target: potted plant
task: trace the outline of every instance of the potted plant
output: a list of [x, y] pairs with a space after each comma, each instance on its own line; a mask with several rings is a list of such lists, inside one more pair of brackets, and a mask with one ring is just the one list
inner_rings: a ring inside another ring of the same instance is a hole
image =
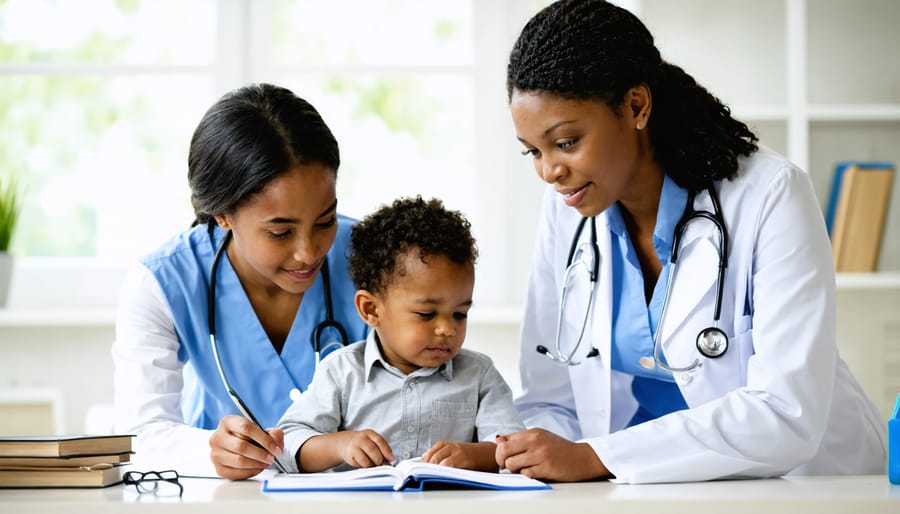
[[8, 297], [12, 273], [12, 257], [9, 251], [21, 208], [21, 196], [17, 182], [13, 176], [9, 176], [5, 181], [0, 177], [0, 307], [5, 307]]

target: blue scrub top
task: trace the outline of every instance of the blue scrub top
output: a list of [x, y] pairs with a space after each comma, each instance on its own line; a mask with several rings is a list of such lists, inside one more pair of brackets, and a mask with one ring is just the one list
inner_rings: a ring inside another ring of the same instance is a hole
[[[276, 352], [256, 315], [227, 255], [223, 254], [217, 271], [216, 292], [216, 339], [222, 364], [231, 385], [263, 427], [274, 427], [292, 401], [289, 396], [292, 389], [305, 390], [312, 378], [317, 363], [311, 340], [314, 328], [327, 317], [322, 272], [305, 294], [281, 353]], [[222, 417], [229, 414], [240, 414], [228, 396], [217, 369], [210, 344], [207, 303], [210, 269], [215, 253], [226, 232], [216, 226], [211, 239], [206, 224], [181, 234], [141, 261], [158, 280], [171, 309], [180, 346], [178, 354], [181, 361], [186, 363], [182, 407], [186, 423], [199, 428], [214, 429]], [[353, 300], [356, 290], [349, 275], [347, 255], [351, 228], [355, 220], [339, 214], [336, 238], [327, 256], [335, 320], [345, 328], [350, 342], [365, 341], [368, 328], [357, 315]]]
[[628, 425], [632, 426], [688, 407], [671, 373], [658, 367], [647, 369], [639, 365], [640, 357], [653, 357], [653, 338], [658, 326], [665, 294], [666, 284], [669, 273], [675, 226], [683, 213], [687, 198], [687, 191], [665, 175], [654, 233], [654, 244], [657, 256], [662, 264], [662, 269], [653, 291], [649, 305], [646, 301], [643, 275], [638, 257], [630, 238], [618, 203], [609, 208], [607, 215], [608, 228], [611, 232], [612, 250], [611, 261], [613, 282], [612, 341], [612, 369], [633, 375], [632, 392], [640, 407]]

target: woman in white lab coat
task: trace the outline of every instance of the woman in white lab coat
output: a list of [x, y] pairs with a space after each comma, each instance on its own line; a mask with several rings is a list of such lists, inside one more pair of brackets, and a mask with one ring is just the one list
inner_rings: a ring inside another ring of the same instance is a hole
[[[307, 388], [319, 357], [343, 344], [366, 339], [367, 329], [356, 313], [353, 299], [356, 290], [346, 264], [352, 219], [338, 214], [335, 186], [340, 159], [337, 141], [314, 107], [287, 89], [268, 84], [253, 84], [226, 94], [207, 111], [192, 137], [188, 162], [188, 176], [196, 218], [194, 225], [136, 263], [125, 281], [119, 301], [113, 357], [115, 366], [116, 431], [137, 434], [133, 463], [141, 469], [173, 469], [185, 475], [218, 475], [233, 479], [248, 478], [267, 468], [283, 450], [282, 430], [273, 428], [292, 401], [291, 393]], [[213, 329], [223, 372], [234, 390], [261, 426], [249, 422], [233, 403], [224, 384], [211, 343]]]
[[[681, 69], [662, 60], [646, 27], [628, 11], [598, 0], [564, 0], [548, 6], [527, 23], [512, 50], [508, 68], [508, 92], [515, 131], [540, 178], [550, 184], [543, 204], [521, 335], [521, 375], [523, 392], [516, 402], [530, 429], [499, 439], [497, 464], [533, 477], [564, 481], [612, 477], [628, 483], [684, 481], [805, 474], [883, 473], [885, 457], [884, 423], [838, 354], [835, 333], [835, 276], [825, 224], [807, 174], [773, 152], [758, 148], [756, 136], [725, 107]], [[701, 355], [698, 335], [709, 326], [722, 330]], [[680, 230], [679, 222], [689, 209], [708, 212], [692, 219]], [[589, 218], [573, 245], [580, 219]], [[596, 226], [595, 251], [591, 249], [591, 226]], [[592, 290], [589, 275], [594, 269], [598, 278]], [[669, 261], [677, 245], [677, 267]]]

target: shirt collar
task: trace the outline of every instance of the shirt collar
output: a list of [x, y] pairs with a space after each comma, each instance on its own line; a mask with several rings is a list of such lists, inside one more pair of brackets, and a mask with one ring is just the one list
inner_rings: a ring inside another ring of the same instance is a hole
[[[674, 230], [676, 225], [681, 218], [687, 199], [687, 191], [674, 182], [668, 175], [664, 175], [664, 180], [661, 193], [654, 232], [654, 241], [657, 249], [665, 249], [662, 253], [668, 253], [668, 255], [659, 255], [663, 259], [668, 259], [671, 254], [671, 250], [674, 239]], [[620, 210], [619, 204], [615, 203], [607, 211], [607, 226], [612, 233], [621, 238], [628, 237], [626, 226]]]
[[687, 191], [674, 182], [669, 176], [665, 174], [660, 200], [654, 236], [654, 241], [658, 249], [663, 249], [669, 255], [660, 255], [661, 258], [668, 260], [671, 256], [671, 250], [673, 245], [675, 227], [681, 218], [686, 204], [688, 195]]
[[371, 380], [373, 375], [377, 369], [381, 369], [395, 375], [403, 378], [429, 376], [437, 372], [448, 381], [451, 381], [453, 377], [453, 359], [436, 368], [421, 368], [408, 375], [403, 374], [401, 371], [391, 365], [384, 359], [379, 347], [379, 341], [377, 332], [374, 328], [370, 330], [365, 343], [366, 347], [364, 353], [364, 364], [366, 372], [366, 381]]

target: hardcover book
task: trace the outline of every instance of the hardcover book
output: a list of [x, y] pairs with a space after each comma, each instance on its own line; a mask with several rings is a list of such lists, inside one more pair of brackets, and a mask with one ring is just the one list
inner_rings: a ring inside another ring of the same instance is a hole
[[876, 270], [879, 256], [894, 177], [894, 168], [892, 164], [881, 162], [846, 162], [838, 165], [835, 171], [830, 200], [826, 214], [826, 223], [831, 239], [836, 272], [871, 272]]
[[262, 490], [266, 492], [335, 491], [421, 491], [434, 488], [465, 488], [507, 490], [530, 490], [551, 489], [548, 484], [519, 474], [483, 472], [462, 469], [422, 462], [416, 458], [399, 462], [395, 467], [387, 465], [346, 471], [314, 473], [282, 474], [266, 480]]
[[0, 456], [0, 469], [18, 468], [49, 468], [70, 467], [93, 466], [100, 464], [121, 464], [129, 462], [132, 452], [125, 453], [92, 455], [86, 456], [60, 457], [4, 457]]
[[67, 487], [88, 488], [105, 487], [120, 483], [122, 479], [122, 466], [107, 465], [54, 468], [6, 469], [0, 470], [0, 488], [52, 488]]
[[0, 436], [0, 457], [65, 457], [130, 453], [132, 449], [132, 439], [134, 435], [54, 435], [50, 436]]

